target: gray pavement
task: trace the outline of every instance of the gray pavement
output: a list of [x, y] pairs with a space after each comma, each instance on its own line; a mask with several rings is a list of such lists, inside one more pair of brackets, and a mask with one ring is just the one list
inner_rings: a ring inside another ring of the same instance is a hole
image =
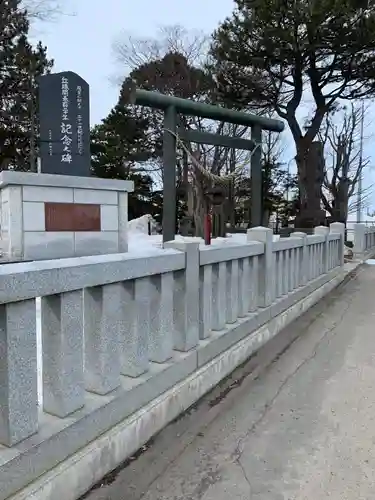
[[150, 444], [142, 455], [104, 480], [102, 485], [87, 495], [88, 500], [309, 500], [328, 498], [335, 500], [373, 500], [375, 496], [375, 266], [363, 265], [356, 275], [284, 331], [258, 354], [184, 417], [168, 427]]

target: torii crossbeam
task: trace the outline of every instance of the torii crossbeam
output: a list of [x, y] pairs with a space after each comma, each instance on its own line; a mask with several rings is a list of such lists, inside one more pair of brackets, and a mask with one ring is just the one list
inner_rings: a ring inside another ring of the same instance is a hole
[[[212, 105], [136, 88], [135, 83], [129, 83], [126, 100], [130, 104], [139, 105], [164, 111], [163, 161], [164, 167], [163, 202], [163, 242], [175, 239], [176, 221], [176, 136], [177, 132], [181, 138], [192, 142], [208, 144], [252, 151], [251, 164], [251, 223], [252, 227], [261, 225], [262, 219], [262, 186], [261, 163], [261, 148], [256, 146], [262, 143], [262, 130], [282, 132], [285, 124], [281, 121], [235, 110], [216, 105]], [[188, 115], [251, 127], [251, 139], [245, 139], [198, 131], [191, 131], [177, 128], [177, 118], [179, 114]]]

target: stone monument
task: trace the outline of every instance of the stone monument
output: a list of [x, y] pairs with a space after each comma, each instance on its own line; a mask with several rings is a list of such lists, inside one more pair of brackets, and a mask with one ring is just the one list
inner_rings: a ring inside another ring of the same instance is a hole
[[44, 75], [39, 80], [40, 164], [40, 173], [29, 173], [13, 171], [0, 172], [0, 202], [1, 224], [0, 228], [2, 261], [50, 259], [126, 252], [128, 248], [127, 238], [128, 218], [128, 192], [132, 192], [134, 187], [132, 182], [91, 177], [89, 101], [89, 86], [80, 76], [72, 72]]

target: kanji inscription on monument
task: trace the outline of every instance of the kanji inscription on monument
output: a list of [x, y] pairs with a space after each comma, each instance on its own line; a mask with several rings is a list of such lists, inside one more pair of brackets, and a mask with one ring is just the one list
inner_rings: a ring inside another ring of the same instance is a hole
[[62, 72], [41, 76], [39, 82], [39, 108], [41, 173], [81, 176], [90, 176], [90, 129], [89, 106], [89, 84], [74, 72]]

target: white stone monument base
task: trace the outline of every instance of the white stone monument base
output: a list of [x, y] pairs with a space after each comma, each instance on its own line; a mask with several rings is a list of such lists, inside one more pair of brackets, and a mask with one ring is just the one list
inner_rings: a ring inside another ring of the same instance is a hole
[[29, 173], [10, 171], [2, 171], [0, 175], [0, 247], [2, 254], [2, 260], [33, 260], [63, 258], [125, 252], [128, 250], [128, 193], [134, 190], [133, 182], [126, 181], [57, 175]]

